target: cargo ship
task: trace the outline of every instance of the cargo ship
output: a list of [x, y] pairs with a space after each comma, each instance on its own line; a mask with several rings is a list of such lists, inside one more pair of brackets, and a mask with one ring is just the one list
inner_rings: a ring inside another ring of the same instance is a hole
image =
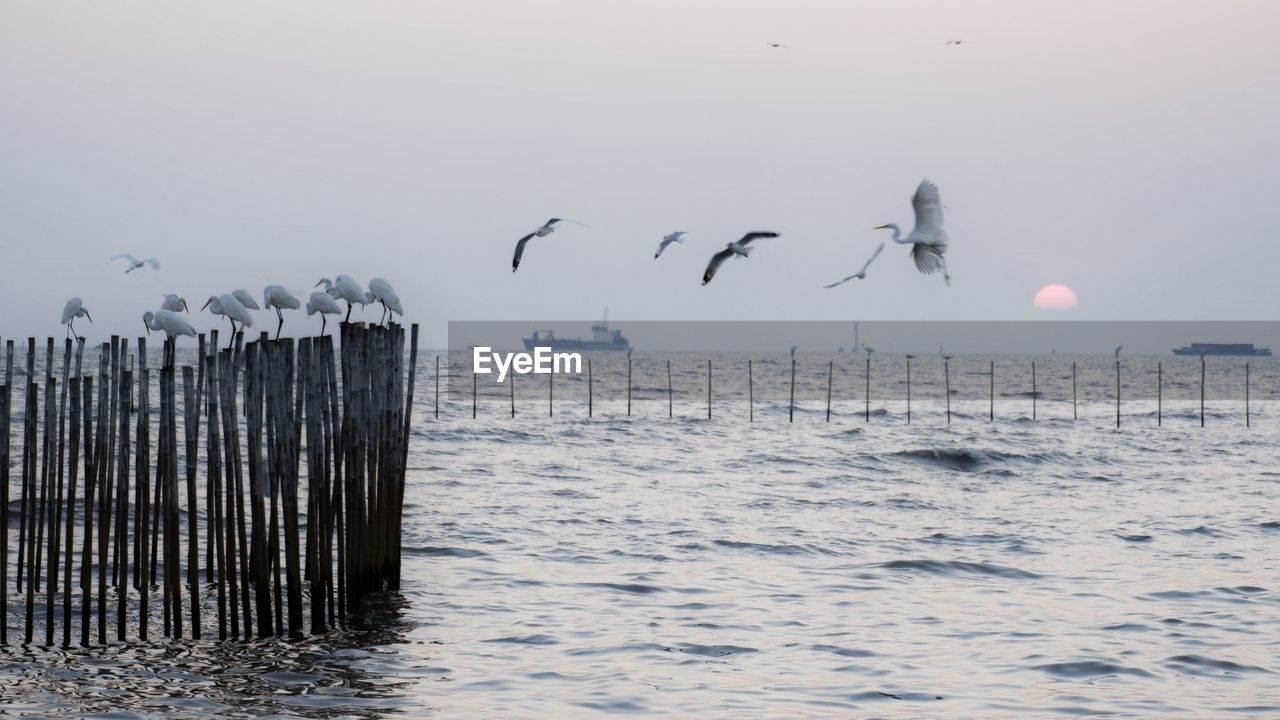
[[556, 337], [553, 331], [534, 331], [531, 337], [522, 339], [526, 350], [531, 351], [537, 347], [548, 347], [553, 351], [568, 352], [627, 351], [631, 349], [630, 342], [622, 334], [620, 330], [610, 329], [604, 321], [592, 325], [592, 339], [569, 339]]
[[1273, 354], [1270, 349], [1256, 347], [1251, 343], [1234, 343], [1230, 344], [1214, 343], [1193, 343], [1187, 346], [1173, 349], [1174, 355], [1187, 356], [1240, 356], [1268, 357]]

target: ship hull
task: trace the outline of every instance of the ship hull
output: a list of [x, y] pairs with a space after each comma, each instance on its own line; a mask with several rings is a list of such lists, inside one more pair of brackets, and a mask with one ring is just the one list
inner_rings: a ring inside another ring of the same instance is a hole
[[1172, 349], [1174, 354], [1180, 356], [1233, 356], [1256, 357], [1269, 357], [1273, 354], [1269, 348], [1257, 348], [1250, 344], [1217, 344], [1195, 343], [1190, 346]]
[[549, 339], [540, 339], [524, 338], [523, 342], [526, 350], [531, 351], [538, 347], [549, 348], [554, 352], [625, 352], [630, 349], [630, 343], [625, 340], [621, 342], [602, 342], [585, 340]]

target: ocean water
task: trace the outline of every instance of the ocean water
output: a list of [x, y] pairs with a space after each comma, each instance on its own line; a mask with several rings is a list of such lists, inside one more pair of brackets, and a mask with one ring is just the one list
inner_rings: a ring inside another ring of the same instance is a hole
[[[790, 402], [790, 360], [784, 355], [754, 358], [748, 391], [744, 356], [712, 356], [712, 418], [706, 419], [706, 356], [635, 356], [631, 417], [627, 417], [625, 359], [594, 358], [590, 414], [583, 378], [557, 379], [552, 402], [545, 378], [518, 377], [513, 419], [509, 386], [478, 385], [474, 420], [469, 381], [443, 384], [438, 419], [429, 354], [419, 377], [407, 493], [403, 592], [382, 598], [351, 630], [300, 643], [158, 642], [72, 650], [11, 646], [0, 650], [0, 712], [25, 717], [221, 716], [535, 718], [600, 716], [983, 718], [1068, 717], [1280, 717], [1280, 480], [1276, 366], [1270, 361], [1251, 362], [1250, 427], [1245, 426], [1242, 360], [1209, 361], [1204, 428], [1200, 426], [1198, 359], [1131, 358], [1122, 369], [1121, 427], [1116, 428], [1113, 358], [1040, 357], [1033, 398], [1028, 358], [959, 357], [950, 362], [952, 414], [948, 425], [940, 358], [918, 358], [912, 369], [912, 423], [906, 424], [903, 358], [874, 357], [871, 403], [865, 397], [865, 356], [798, 356], [795, 411]], [[1071, 419], [1070, 362], [1078, 362], [1076, 420]], [[1154, 363], [1166, 374], [1158, 427]], [[832, 381], [832, 419], [826, 416], [828, 367]], [[990, 391], [990, 361], [998, 363], [995, 392]], [[673, 364], [670, 396], [665, 361]]]

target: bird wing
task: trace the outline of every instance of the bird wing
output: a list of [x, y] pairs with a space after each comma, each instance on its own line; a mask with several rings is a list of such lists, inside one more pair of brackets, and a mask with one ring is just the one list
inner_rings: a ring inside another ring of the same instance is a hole
[[943, 226], [944, 222], [943, 209], [938, 188], [934, 183], [925, 178], [920, 184], [911, 200], [915, 215], [915, 227], [911, 234], [911, 239], [920, 239], [940, 242], [945, 245], [947, 236]]
[[745, 246], [754, 240], [762, 238], [775, 238], [779, 236], [779, 233], [767, 231], [756, 231], [745, 234], [738, 242], [739, 245]]
[[669, 245], [674, 241], [668, 236], [660, 240], [659, 244], [655, 252], [655, 259], [659, 257], [668, 245]]
[[859, 273], [852, 275], [848, 276], [834, 283], [828, 285], [822, 286], [826, 289], [834, 288], [852, 279], [860, 277], [861, 273]]
[[910, 252], [913, 260], [918, 270], [923, 274], [930, 275], [941, 269], [941, 255], [934, 247], [924, 244], [913, 244]]
[[66, 303], [63, 310], [61, 324], [67, 324], [71, 319], [77, 315], [83, 304], [79, 298], [73, 298]]
[[131, 265], [135, 265], [139, 264], [139, 260], [134, 256], [128, 253], [124, 253], [116, 255], [109, 259], [113, 261], [115, 260], [122, 259], [127, 260]]
[[150, 264], [152, 268], [157, 270], [160, 269], [160, 265], [158, 259], [154, 257], [149, 257], [144, 260], [145, 263]]
[[526, 245], [531, 238], [536, 234], [532, 233], [521, 238], [518, 242], [515, 249], [513, 260], [513, 272], [517, 271]]
[[883, 250], [885, 246], [885, 242], [881, 242], [870, 258], [866, 261], [859, 274], [864, 274], [870, 266], [876, 259]]
[[721, 265], [730, 257], [734, 254], [732, 250], [727, 248], [713, 255], [704, 273], [702, 285], [704, 285], [710, 282], [715, 275]]

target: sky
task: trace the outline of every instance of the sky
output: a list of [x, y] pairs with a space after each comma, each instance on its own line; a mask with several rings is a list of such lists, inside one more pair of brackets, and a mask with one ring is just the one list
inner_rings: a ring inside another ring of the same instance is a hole
[[[93, 342], [112, 332], [138, 334], [141, 314], [175, 291], [197, 309], [210, 294], [281, 283], [304, 297], [319, 278], [340, 273], [391, 280], [428, 344], [443, 345], [448, 321], [609, 317], [614, 320], [1272, 319], [1280, 298], [1280, 249], [1271, 220], [1280, 173], [1278, 3], [1270, 1], [1010, 0], [855, 2], [848, 0], [445, 1], [279, 2], [0, 2], [0, 303], [0, 337], [55, 334], [64, 301], [81, 296], [96, 322], [76, 325]], [[946, 209], [952, 286], [916, 272], [903, 246], [888, 246], [864, 281], [821, 287], [855, 271], [888, 234], [876, 224], [911, 225], [910, 195], [925, 176], [939, 184]], [[750, 229], [781, 232], [700, 286], [709, 255]], [[553, 215], [585, 222], [531, 242], [518, 273], [510, 270], [514, 242]], [[1037, 311], [1031, 299], [1047, 283], [1066, 283], [1080, 296], [1075, 311]], [[108, 257], [123, 252], [160, 257], [163, 269], [128, 274]], [[689, 240], [653, 260], [657, 240], [672, 230], [689, 231]], [[320, 321], [293, 312], [285, 327], [314, 333]], [[207, 313], [191, 319], [200, 331], [217, 325]]]

